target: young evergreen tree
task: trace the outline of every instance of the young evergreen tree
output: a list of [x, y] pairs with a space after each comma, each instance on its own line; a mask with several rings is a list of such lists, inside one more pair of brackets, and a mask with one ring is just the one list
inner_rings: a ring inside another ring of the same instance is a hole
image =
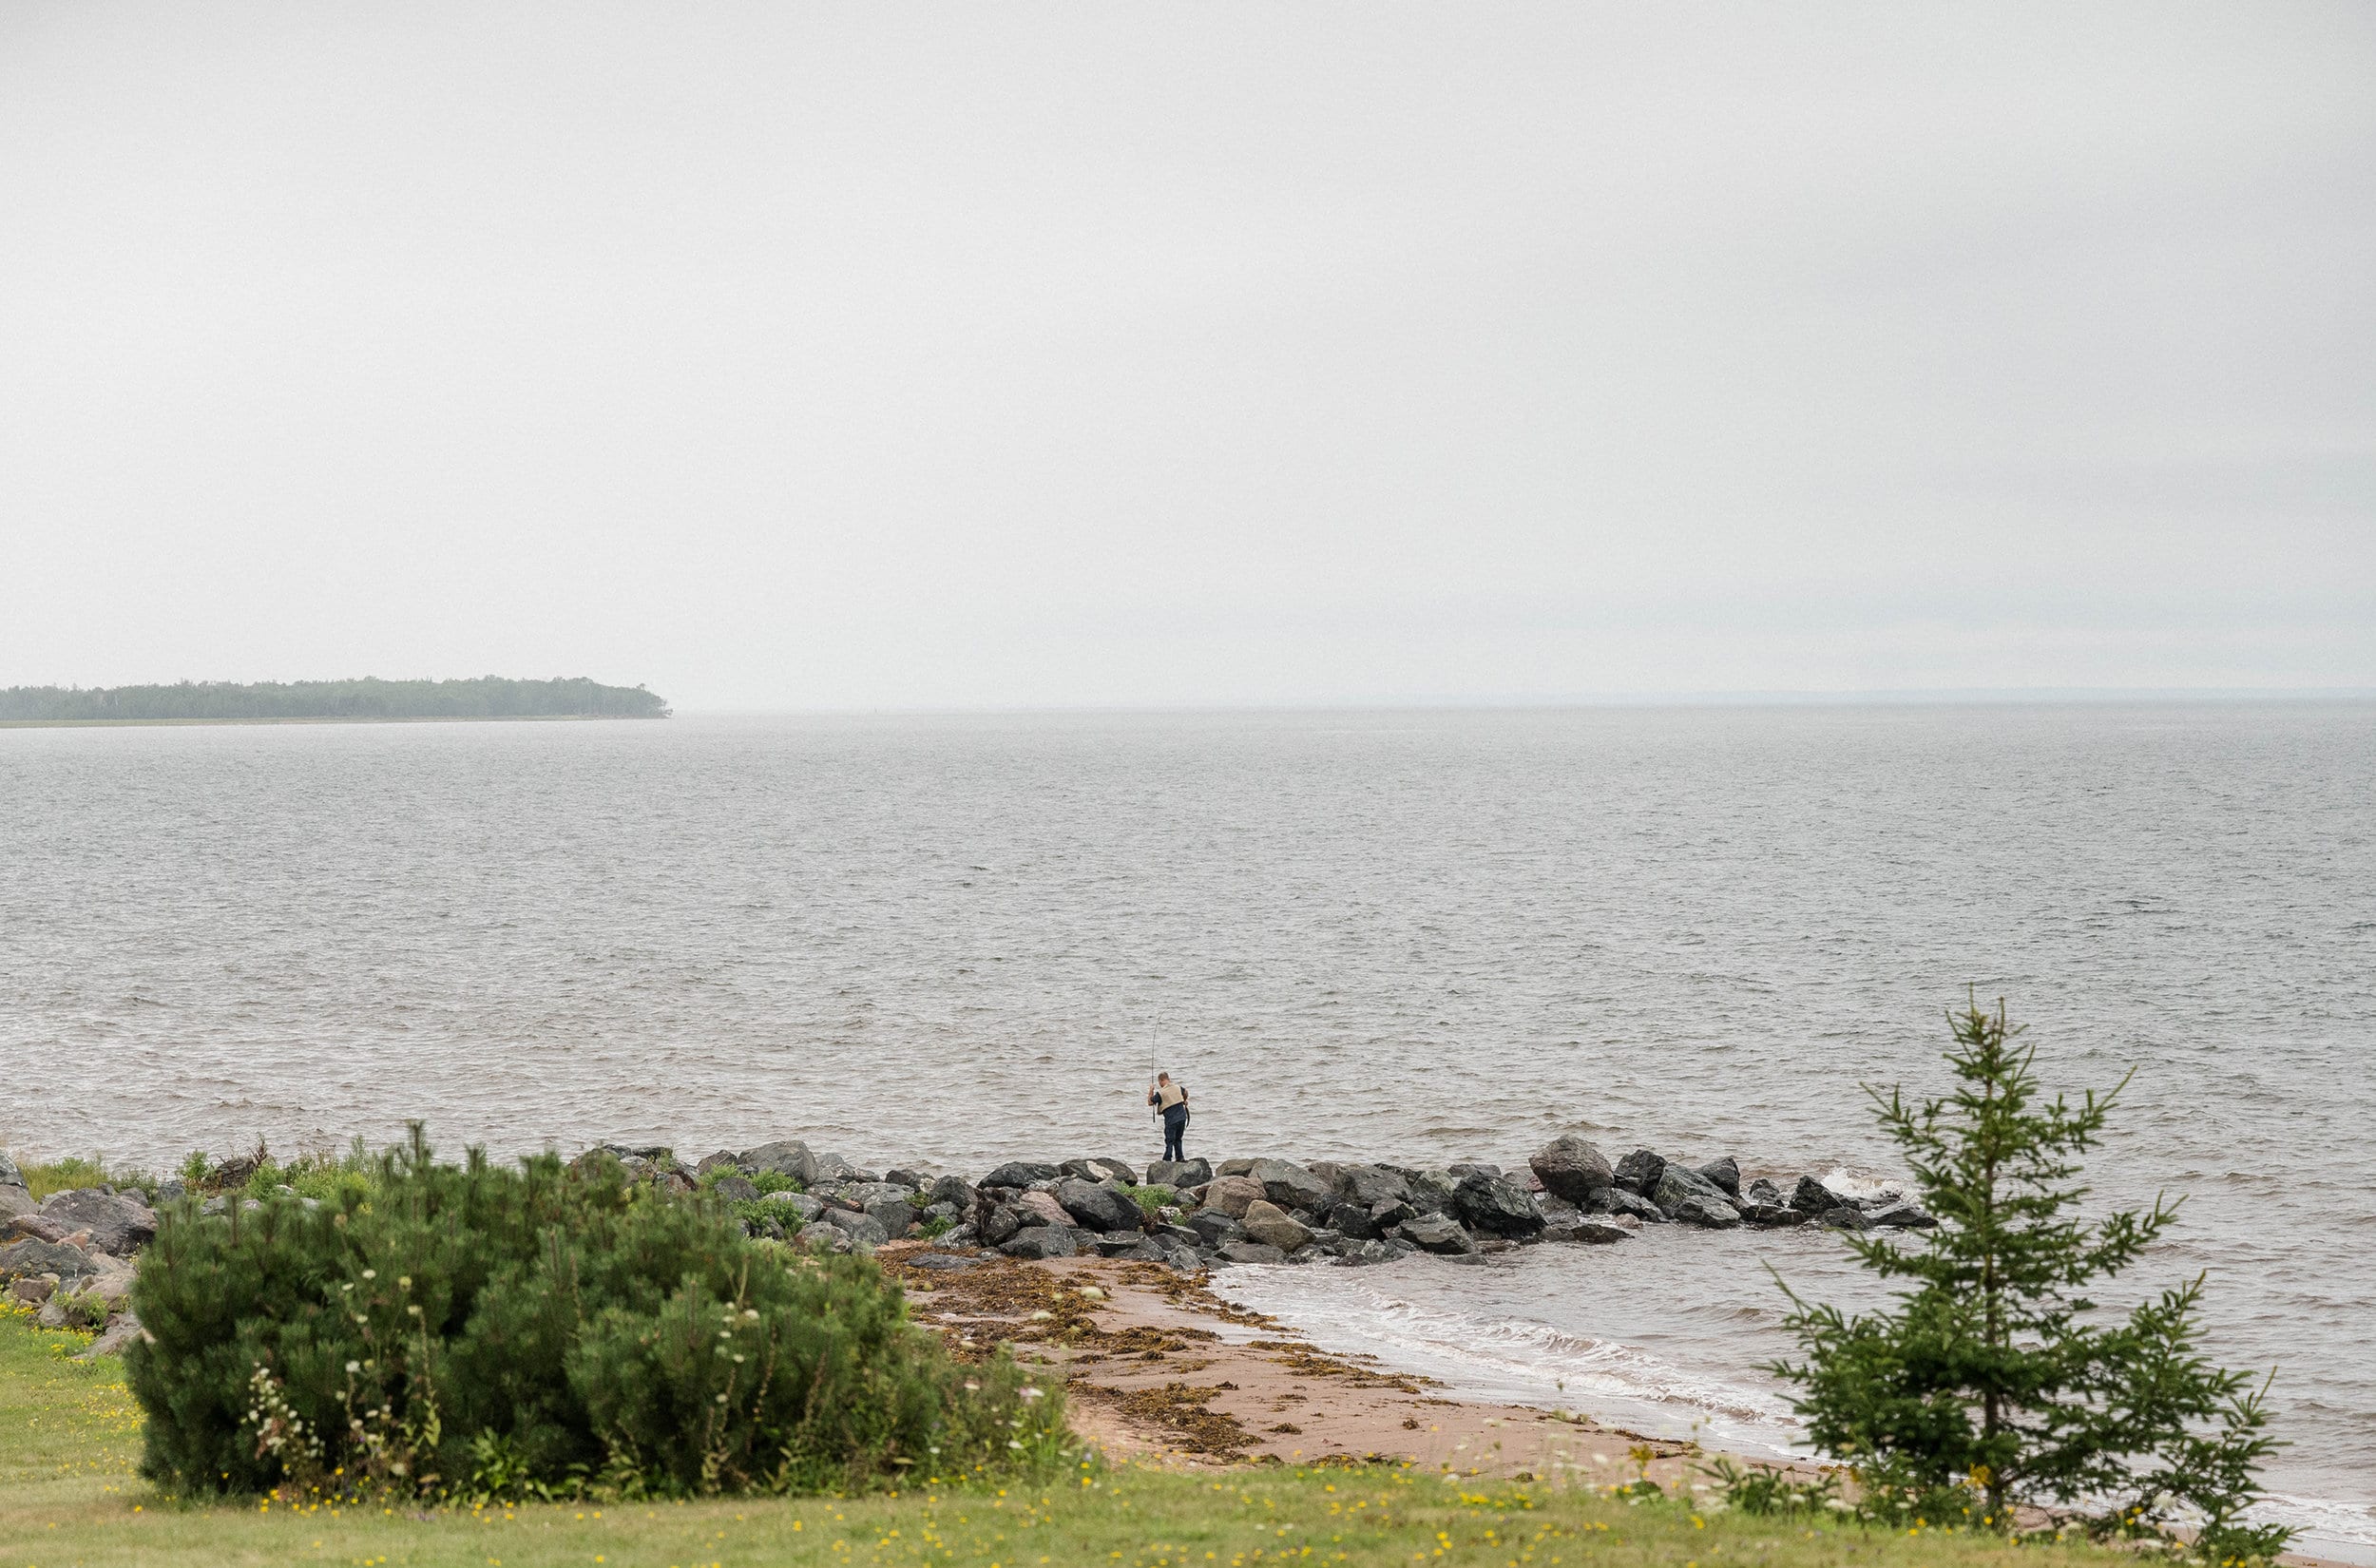
[[2256, 1469], [2276, 1443], [2266, 1433], [2265, 1386], [2198, 1354], [2201, 1274], [2117, 1318], [2099, 1311], [2090, 1289], [2125, 1272], [2174, 1220], [2176, 1202], [2084, 1218], [2079, 1156], [2095, 1145], [2121, 1087], [2072, 1103], [2043, 1097], [2019, 1030], [1972, 1003], [1952, 1013], [1954, 1092], [1918, 1104], [1868, 1087], [1882, 1124], [1903, 1152], [1923, 1204], [1941, 1223], [1910, 1241], [1902, 1231], [1848, 1234], [1865, 1268], [1907, 1283], [1892, 1309], [1854, 1317], [1791, 1294], [1791, 1327], [1806, 1359], [1773, 1367], [1803, 1390], [1794, 1403], [1818, 1448], [1851, 1464], [1870, 1509], [2010, 1530], [2020, 1506], [2081, 1511], [2091, 1535], [2143, 1535], [2182, 1519], [2194, 1528], [2195, 1552], [2211, 1563], [2233, 1564], [2274, 1558], [2292, 1532], [2240, 1518], [2259, 1494]]

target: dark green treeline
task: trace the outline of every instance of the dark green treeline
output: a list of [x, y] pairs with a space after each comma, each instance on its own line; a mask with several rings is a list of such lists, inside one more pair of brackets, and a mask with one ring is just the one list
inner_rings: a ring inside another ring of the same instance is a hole
[[512, 679], [489, 676], [470, 679], [429, 680], [361, 679], [282, 683], [190, 682], [103, 688], [15, 687], [0, 689], [0, 721], [102, 722], [304, 719], [598, 717], [665, 717], [671, 711], [663, 698], [642, 688], [604, 685], [588, 679]]

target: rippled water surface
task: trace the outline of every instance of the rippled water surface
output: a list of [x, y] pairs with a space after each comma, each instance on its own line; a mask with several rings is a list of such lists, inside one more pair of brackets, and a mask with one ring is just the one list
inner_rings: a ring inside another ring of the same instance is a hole
[[[0, 731], [0, 1138], [18, 1151], [169, 1159], [189, 1146], [387, 1139], [418, 1116], [441, 1143], [520, 1151], [614, 1137], [703, 1150], [798, 1133], [876, 1160], [1155, 1150], [1138, 1095], [1155, 1065], [1183, 1073], [1196, 1093], [1195, 1151], [1515, 1161], [1551, 1127], [1583, 1120], [1610, 1146], [1738, 1157], [1753, 1169], [1891, 1175], [1855, 1084], [1939, 1081], [1940, 1012], [1972, 983], [2029, 1022], [2052, 1080], [2087, 1087], [2141, 1067], [2095, 1174], [2107, 1196], [2193, 1194], [2179, 1240], [2146, 1270], [2153, 1283], [2209, 1267], [2220, 1353], [2280, 1368], [2281, 1488], [2317, 1502], [2323, 1539], [2376, 1538], [2376, 708], [2203, 705], [944, 718]], [[1536, 1253], [1486, 1270], [1426, 1266], [1240, 1276], [1247, 1294], [1478, 1390], [1582, 1389], [1570, 1403], [1786, 1440], [1769, 1382], [1776, 1299], [1759, 1263], [1832, 1291], [1855, 1290], [1820, 1236], [1663, 1234], [1612, 1249]]]

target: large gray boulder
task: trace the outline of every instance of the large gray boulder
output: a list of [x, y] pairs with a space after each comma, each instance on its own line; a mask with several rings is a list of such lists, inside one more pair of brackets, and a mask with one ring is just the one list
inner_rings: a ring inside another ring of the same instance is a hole
[[89, 1230], [93, 1250], [116, 1255], [126, 1255], [154, 1237], [158, 1225], [157, 1215], [146, 1205], [127, 1196], [105, 1193], [93, 1188], [56, 1193], [40, 1204], [41, 1214], [68, 1227], [69, 1231]]
[[1379, 1204], [1390, 1201], [1408, 1202], [1410, 1189], [1408, 1180], [1396, 1172], [1379, 1165], [1348, 1163], [1337, 1166], [1331, 1178], [1335, 1191], [1366, 1210], [1374, 1210]]
[[1137, 1233], [1143, 1229], [1143, 1215], [1136, 1203], [1113, 1188], [1076, 1176], [1061, 1178], [1053, 1190], [1053, 1195], [1069, 1215], [1089, 1230], [1103, 1233]]
[[805, 1142], [794, 1138], [767, 1143], [746, 1152], [738, 1162], [743, 1169], [753, 1174], [775, 1174], [790, 1176], [807, 1186], [815, 1186], [820, 1178], [816, 1157]]
[[1077, 1239], [1069, 1227], [1044, 1225], [1022, 1230], [997, 1249], [1006, 1255], [1020, 1258], [1038, 1259], [1075, 1256], [1080, 1251]]
[[1464, 1176], [1453, 1194], [1454, 1211], [1470, 1231], [1515, 1239], [1532, 1237], [1543, 1228], [1544, 1218], [1529, 1194], [1511, 1181], [1480, 1169]]
[[887, 1182], [853, 1183], [836, 1195], [850, 1202], [883, 1227], [889, 1236], [894, 1238], [904, 1235], [916, 1223], [917, 1211], [910, 1201], [910, 1191], [896, 1184]]
[[1602, 1207], [1614, 1179], [1613, 1169], [1600, 1151], [1576, 1129], [1561, 1133], [1529, 1158], [1529, 1167], [1542, 1181], [1543, 1190], [1582, 1209]]
[[1017, 1160], [1006, 1162], [989, 1172], [980, 1185], [988, 1187], [1027, 1188], [1037, 1183], [1055, 1179], [1060, 1174], [1057, 1167], [1045, 1163]]
[[1616, 1186], [1646, 1197], [1652, 1197], [1668, 1162], [1664, 1158], [1647, 1148], [1638, 1148], [1619, 1160], [1612, 1177]]
[[1203, 1209], [1185, 1217], [1181, 1228], [1193, 1233], [1198, 1244], [1208, 1247], [1217, 1247], [1225, 1242], [1244, 1238], [1245, 1231], [1239, 1220], [1217, 1209]]
[[1245, 1233], [1255, 1241], [1277, 1248], [1284, 1253], [1293, 1253], [1312, 1240], [1313, 1232], [1279, 1207], [1266, 1200], [1258, 1200], [1250, 1205], [1241, 1221]]
[[1849, 1206], [1848, 1200], [1812, 1176], [1801, 1176], [1795, 1183], [1788, 1201], [1788, 1206], [1809, 1214], [1820, 1216], [1837, 1208]]
[[1818, 1223], [1827, 1228], [1861, 1232], [1874, 1229], [1873, 1219], [1863, 1211], [1850, 1204], [1844, 1203], [1820, 1214]]
[[0, 1185], [0, 1223], [20, 1215], [37, 1213], [39, 1208], [23, 1185]]
[[927, 1195], [929, 1205], [949, 1204], [964, 1213], [970, 1213], [976, 1201], [977, 1190], [961, 1176], [948, 1175], [938, 1177], [930, 1186]]
[[1217, 1177], [1206, 1187], [1203, 1207], [1221, 1211], [1234, 1218], [1241, 1217], [1253, 1202], [1267, 1200], [1267, 1194], [1262, 1184], [1250, 1176], [1225, 1176]]
[[1726, 1195], [1728, 1201], [1739, 1200], [1741, 1193], [1740, 1171], [1736, 1160], [1729, 1155], [1698, 1167], [1698, 1174], [1705, 1177]]
[[1416, 1214], [1399, 1224], [1394, 1233], [1422, 1251], [1446, 1255], [1460, 1255], [1477, 1252], [1475, 1243], [1466, 1231], [1455, 1220], [1446, 1214]]
[[1148, 1166], [1145, 1173], [1146, 1184], [1169, 1186], [1181, 1189], [1205, 1185], [1214, 1178], [1214, 1172], [1210, 1162], [1200, 1157], [1178, 1161], [1155, 1161]]
[[1333, 1188], [1301, 1165], [1285, 1159], [1257, 1159], [1248, 1173], [1250, 1178], [1262, 1186], [1264, 1198], [1282, 1210], [1313, 1213], [1324, 1211], [1333, 1196]]
[[1723, 1203], [1730, 1209], [1730, 1199], [1722, 1190], [1698, 1172], [1676, 1162], [1670, 1162], [1664, 1167], [1656, 1189], [1648, 1195], [1671, 1217], [1677, 1217], [1677, 1208], [1687, 1200], [1697, 1199]]
[[738, 1175], [727, 1175], [717, 1178], [708, 1189], [720, 1200], [727, 1202], [755, 1201], [759, 1195], [758, 1190], [751, 1180]]
[[0, 1150], [0, 1186], [25, 1187], [26, 1182], [19, 1167], [4, 1150]]
[[1787, 1205], [1787, 1197], [1771, 1179], [1761, 1177], [1749, 1182], [1740, 1195], [1744, 1203], [1782, 1207]]
[[1450, 1214], [1453, 1210], [1453, 1194], [1461, 1179], [1445, 1171], [1430, 1170], [1407, 1174], [1406, 1178], [1408, 1195], [1407, 1201], [1416, 1214]]
[[830, 1207], [823, 1210], [820, 1217], [823, 1223], [848, 1236], [854, 1247], [869, 1248], [878, 1246], [892, 1238], [892, 1233], [873, 1216], [865, 1213]]
[[35, 1278], [50, 1272], [59, 1275], [60, 1289], [71, 1291], [97, 1274], [101, 1258], [72, 1244], [28, 1238], [0, 1248], [0, 1283]]
[[832, 1184], [872, 1183], [880, 1180], [878, 1174], [868, 1171], [836, 1154], [819, 1153], [814, 1157], [818, 1181]]
[[1241, 1239], [1222, 1243], [1217, 1250], [1219, 1257], [1231, 1263], [1251, 1265], [1263, 1264], [1282, 1264], [1287, 1261], [1286, 1254], [1277, 1247], [1265, 1243]]

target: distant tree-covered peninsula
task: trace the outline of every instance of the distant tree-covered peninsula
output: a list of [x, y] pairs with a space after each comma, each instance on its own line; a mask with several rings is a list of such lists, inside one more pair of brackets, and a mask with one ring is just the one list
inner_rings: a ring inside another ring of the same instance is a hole
[[102, 688], [22, 687], [0, 688], [0, 722], [185, 722], [331, 719], [469, 719], [574, 717], [666, 717], [671, 712], [664, 699], [643, 688], [604, 685], [587, 679], [517, 679], [490, 676], [469, 679], [421, 680], [355, 679], [281, 683], [189, 682]]

